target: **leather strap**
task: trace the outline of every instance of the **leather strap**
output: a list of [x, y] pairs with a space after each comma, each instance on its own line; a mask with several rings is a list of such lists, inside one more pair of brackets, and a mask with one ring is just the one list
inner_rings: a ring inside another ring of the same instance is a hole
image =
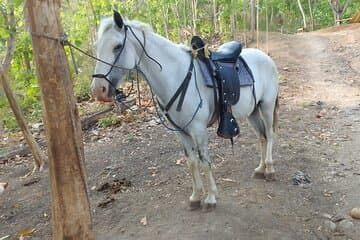
[[186, 92], [189, 85], [190, 80], [191, 80], [193, 68], [194, 68], [193, 57], [191, 57], [191, 60], [189, 68], [187, 74], [182, 83], [177, 90], [173, 96], [169, 101], [168, 104], [162, 109], [166, 112], [168, 112], [171, 107], [180, 94], [181, 94], [176, 110], [178, 111], [182, 111], [181, 110]]

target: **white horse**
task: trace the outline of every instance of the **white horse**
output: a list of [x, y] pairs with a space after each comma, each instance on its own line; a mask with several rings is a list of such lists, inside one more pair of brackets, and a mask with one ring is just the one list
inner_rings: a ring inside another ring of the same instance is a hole
[[[153, 32], [150, 26], [138, 21], [123, 20], [119, 13], [114, 10], [114, 16], [102, 19], [99, 27], [96, 48], [98, 61], [96, 65], [92, 83], [92, 90], [97, 99], [101, 101], [113, 101], [115, 90], [122, 82], [123, 77], [129, 69], [136, 69], [144, 75], [161, 105], [165, 106], [172, 97], [188, 73], [191, 60], [190, 48], [176, 44]], [[208, 133], [207, 126], [215, 110], [213, 90], [205, 85], [198, 63], [194, 61], [191, 79], [185, 96], [181, 111], [176, 110], [177, 99], [174, 106], [166, 112], [175, 126], [184, 129], [177, 132], [183, 145], [189, 169], [192, 177], [193, 191], [190, 197], [190, 209], [196, 209], [201, 207], [201, 195], [203, 188], [199, 167], [202, 166], [209, 184], [206, 190], [208, 194], [204, 201], [205, 210], [213, 210], [216, 206], [217, 187], [213, 176], [208, 149]], [[232, 113], [236, 118], [247, 117], [256, 132], [259, 139], [261, 150], [261, 157], [260, 164], [254, 169], [254, 176], [272, 179], [275, 172], [272, 156], [273, 133], [277, 126], [278, 114], [278, 75], [276, 65], [269, 56], [257, 49], [243, 49], [241, 55], [245, 60], [252, 71], [254, 78], [255, 98], [253, 97], [252, 86], [241, 88], [240, 99], [236, 105], [232, 106]]]

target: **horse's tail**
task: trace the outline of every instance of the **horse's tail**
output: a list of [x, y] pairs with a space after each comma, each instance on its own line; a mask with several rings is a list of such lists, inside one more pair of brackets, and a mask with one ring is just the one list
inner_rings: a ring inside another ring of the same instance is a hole
[[279, 115], [279, 96], [277, 95], [275, 103], [275, 105], [273, 113], [273, 128], [275, 133], [279, 132], [278, 131]]

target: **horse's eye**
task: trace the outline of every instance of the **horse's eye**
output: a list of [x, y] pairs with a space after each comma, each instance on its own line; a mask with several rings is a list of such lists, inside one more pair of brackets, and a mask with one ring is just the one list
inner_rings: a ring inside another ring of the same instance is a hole
[[114, 51], [118, 51], [122, 48], [122, 44], [119, 44], [114, 47]]

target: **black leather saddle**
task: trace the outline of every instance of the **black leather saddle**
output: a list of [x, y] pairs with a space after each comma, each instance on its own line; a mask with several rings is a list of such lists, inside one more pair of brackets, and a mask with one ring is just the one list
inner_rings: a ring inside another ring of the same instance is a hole
[[216, 107], [219, 112], [219, 124], [217, 134], [222, 137], [231, 139], [235, 136], [239, 134], [239, 128], [237, 123], [231, 112], [231, 106], [238, 102], [240, 95], [240, 82], [238, 72], [238, 63], [242, 47], [241, 43], [236, 41], [227, 42], [219, 47], [216, 51], [210, 52], [209, 57], [207, 57], [204, 41], [199, 36], [194, 36], [191, 41], [192, 48], [197, 52], [196, 56], [199, 60], [204, 62], [212, 74], [213, 81], [217, 87], [217, 93], [214, 94], [219, 96]]
[[212, 52], [210, 57], [212, 61], [232, 62], [236, 62], [242, 50], [242, 46], [240, 42], [236, 41], [231, 41], [226, 43], [225, 43], [219, 47], [216, 51]]

